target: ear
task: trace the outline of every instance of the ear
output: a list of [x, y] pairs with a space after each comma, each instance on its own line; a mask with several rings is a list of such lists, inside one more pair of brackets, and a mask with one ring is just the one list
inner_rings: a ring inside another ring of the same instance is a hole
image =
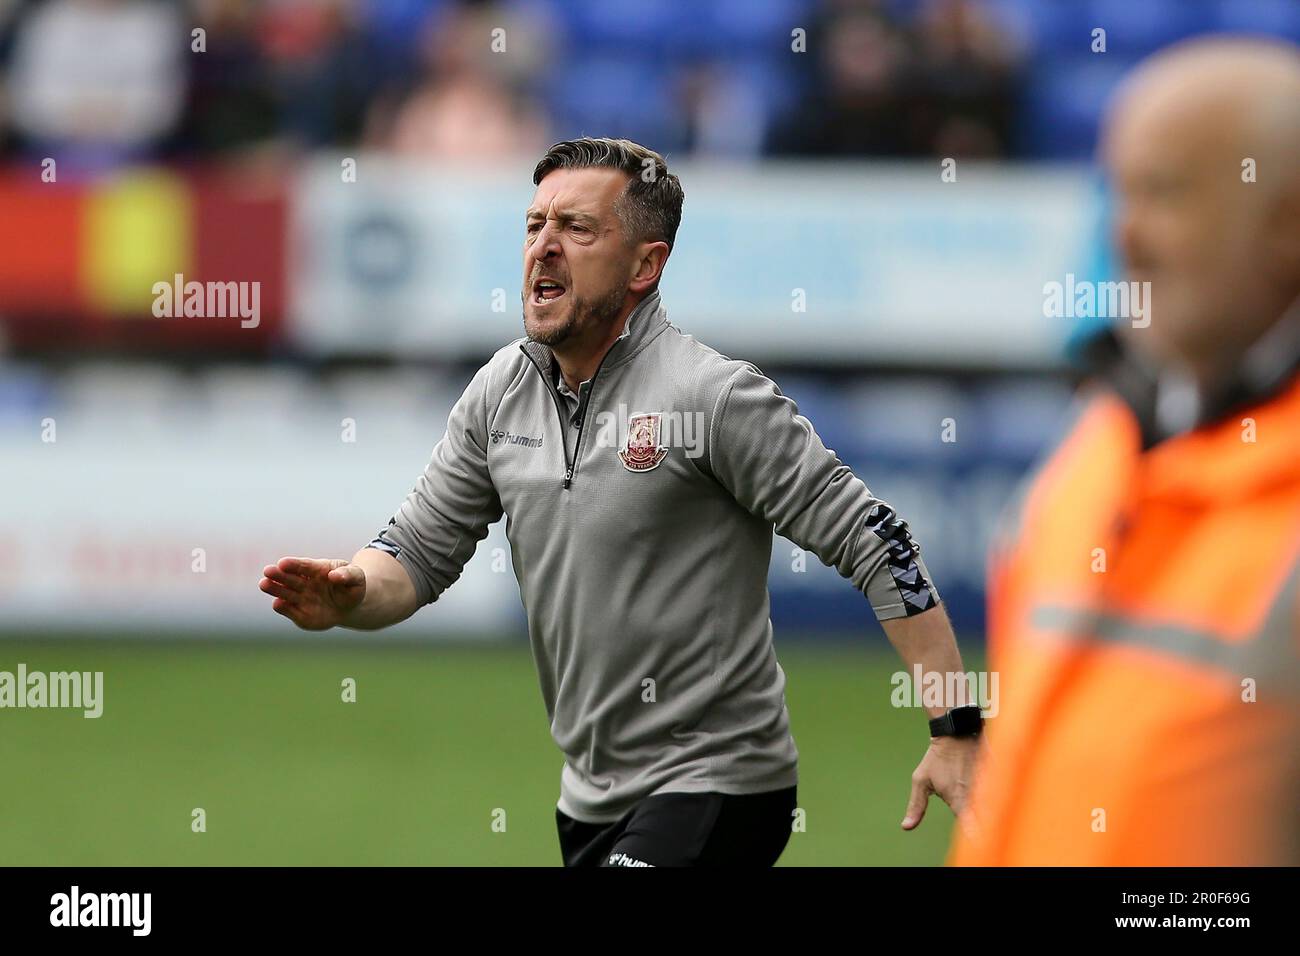
[[667, 261], [670, 251], [666, 242], [658, 241], [640, 244], [640, 254], [635, 264], [635, 269], [628, 284], [629, 292], [642, 293], [652, 288], [659, 280]]
[[1268, 240], [1269, 265], [1278, 270], [1279, 276], [1291, 282], [1300, 276], [1300, 230], [1295, 229], [1295, 223], [1300, 221], [1300, 181], [1288, 186], [1270, 207], [1266, 233]]

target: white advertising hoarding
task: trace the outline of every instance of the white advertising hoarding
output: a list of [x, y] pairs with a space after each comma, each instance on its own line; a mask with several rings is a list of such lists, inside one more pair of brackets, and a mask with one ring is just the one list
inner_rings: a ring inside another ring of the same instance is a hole
[[[272, 598], [258, 590], [262, 567], [286, 555], [349, 558], [383, 528], [414, 483], [445, 428], [447, 411], [465, 381], [416, 382], [385, 389], [381, 381], [324, 389], [294, 374], [212, 373], [200, 377], [109, 370], [79, 374], [59, 386], [40, 415], [0, 420], [0, 453], [6, 502], [0, 520], [0, 633], [93, 629], [124, 636], [212, 631], [223, 636], [303, 633], [271, 610]], [[461, 579], [436, 602], [385, 635], [519, 635], [524, 633], [522, 609], [501, 523], [484, 539]]]
[[[895, 165], [722, 167], [683, 167], [678, 171], [686, 194], [683, 222], [661, 287], [672, 322], [726, 353], [763, 362], [896, 363], [934, 365], [1044, 366], [1058, 362], [1069, 323], [1043, 317], [1044, 283], [1087, 271], [1095, 252], [1096, 189], [1084, 170], [962, 166], [955, 181], [944, 181], [937, 162], [932, 170]], [[299, 180], [294, 203], [291, 333], [297, 345], [315, 354], [395, 354], [442, 358], [482, 357], [521, 333], [519, 294], [522, 278], [523, 213], [533, 192], [529, 170], [436, 169], [365, 156], [358, 161], [356, 182], [343, 182], [338, 161], [319, 159]]]

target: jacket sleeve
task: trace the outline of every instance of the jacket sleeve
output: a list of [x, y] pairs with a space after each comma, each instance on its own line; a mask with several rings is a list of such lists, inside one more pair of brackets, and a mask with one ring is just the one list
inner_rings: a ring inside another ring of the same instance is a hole
[[745, 365], [731, 375], [718, 397], [709, 430], [710, 466], [714, 476], [744, 508], [773, 524], [777, 532], [836, 569], [867, 597], [879, 621], [915, 615], [938, 605], [939, 597], [906, 524], [887, 503], [877, 498], [820, 439], [808, 419], [799, 414], [796, 405], [752, 365]]
[[480, 369], [450, 412], [446, 433], [433, 449], [431, 460], [386, 528], [367, 545], [390, 553], [405, 567], [416, 589], [421, 606], [436, 601], [442, 592], [459, 578], [463, 568], [492, 524], [502, 516], [502, 506], [488, 470], [487, 378], [489, 365]]

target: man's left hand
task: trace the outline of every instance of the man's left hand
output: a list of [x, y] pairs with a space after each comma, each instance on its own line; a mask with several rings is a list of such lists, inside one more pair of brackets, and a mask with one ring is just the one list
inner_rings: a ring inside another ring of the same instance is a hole
[[979, 748], [980, 736], [932, 738], [928, 749], [911, 777], [911, 792], [902, 825], [903, 830], [914, 830], [924, 818], [930, 793], [937, 794], [950, 808], [963, 826], [971, 824], [967, 803]]

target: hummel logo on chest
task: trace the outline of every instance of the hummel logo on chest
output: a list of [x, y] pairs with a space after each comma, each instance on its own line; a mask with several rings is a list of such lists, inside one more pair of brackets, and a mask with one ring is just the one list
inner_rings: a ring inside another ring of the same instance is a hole
[[541, 436], [531, 437], [515, 434], [508, 431], [497, 430], [493, 429], [488, 433], [492, 444], [519, 445], [530, 448], [542, 448], [543, 440]]

